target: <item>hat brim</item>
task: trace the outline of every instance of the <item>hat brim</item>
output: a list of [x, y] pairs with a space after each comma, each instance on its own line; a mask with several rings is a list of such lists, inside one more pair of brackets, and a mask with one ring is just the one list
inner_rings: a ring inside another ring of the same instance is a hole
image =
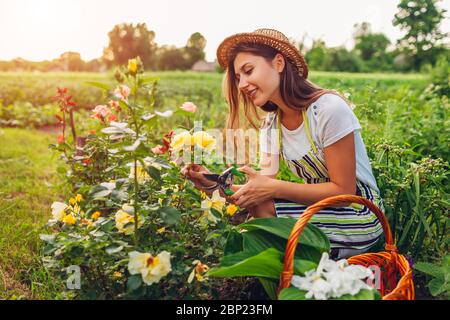
[[239, 33], [228, 37], [222, 41], [217, 50], [217, 58], [219, 64], [224, 70], [228, 68], [228, 58], [232, 49], [239, 43], [251, 43], [268, 45], [281, 53], [292, 62], [297, 69], [300, 76], [306, 79], [308, 75], [308, 67], [303, 56], [297, 48], [289, 42], [285, 41], [261, 34], [249, 33]]

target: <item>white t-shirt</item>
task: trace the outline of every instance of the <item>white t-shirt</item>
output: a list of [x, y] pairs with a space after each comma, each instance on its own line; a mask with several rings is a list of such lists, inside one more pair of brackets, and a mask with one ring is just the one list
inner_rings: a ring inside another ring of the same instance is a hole
[[[356, 164], [356, 178], [378, 192], [379, 191], [361, 134], [361, 126], [357, 118], [350, 107], [344, 99], [337, 95], [328, 93], [323, 95], [308, 107], [306, 113], [309, 123], [310, 130], [312, 138], [318, 148], [321, 150], [333, 144], [353, 131], [354, 133]], [[285, 158], [289, 160], [299, 160], [311, 149], [310, 145], [303, 121], [299, 127], [293, 130], [289, 130], [282, 125], [282, 143]], [[277, 123], [276, 122], [276, 114], [274, 112], [266, 114], [266, 124], [260, 131], [260, 152], [279, 155]]]

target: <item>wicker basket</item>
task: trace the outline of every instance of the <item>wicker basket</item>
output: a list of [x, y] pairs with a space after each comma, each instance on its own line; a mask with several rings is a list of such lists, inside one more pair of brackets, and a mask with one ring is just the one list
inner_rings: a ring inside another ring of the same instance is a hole
[[293, 276], [294, 256], [300, 234], [311, 217], [325, 207], [334, 206], [345, 203], [358, 203], [368, 207], [371, 211], [375, 213], [382, 225], [386, 242], [385, 248], [387, 252], [369, 253], [354, 256], [347, 259], [349, 263], [367, 267], [372, 266], [380, 267], [381, 275], [380, 284], [378, 289], [381, 295], [383, 300], [414, 300], [414, 288], [411, 268], [406, 258], [402, 255], [398, 254], [396, 246], [393, 241], [392, 234], [385, 216], [381, 210], [368, 199], [352, 195], [341, 195], [328, 198], [308, 207], [300, 217], [293, 229], [288, 240], [285, 253], [284, 263], [284, 267], [280, 277], [279, 292], [283, 289], [291, 286], [291, 281]]

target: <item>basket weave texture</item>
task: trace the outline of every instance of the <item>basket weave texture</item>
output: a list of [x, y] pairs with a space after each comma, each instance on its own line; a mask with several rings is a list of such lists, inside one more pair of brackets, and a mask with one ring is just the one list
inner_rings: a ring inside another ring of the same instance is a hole
[[386, 242], [385, 247], [386, 252], [371, 253], [367, 253], [354, 256], [347, 259], [350, 264], [360, 265], [366, 267], [373, 266], [381, 271], [381, 275], [378, 288], [383, 300], [415, 300], [414, 287], [412, 274], [412, 270], [407, 259], [397, 251], [388, 222], [384, 214], [374, 203], [367, 199], [362, 197], [351, 195], [340, 195], [324, 199], [308, 207], [300, 217], [294, 226], [286, 245], [283, 270], [280, 276], [280, 280], [278, 292], [291, 286], [291, 281], [293, 276], [294, 256], [300, 235], [307, 223], [314, 214], [327, 207], [347, 203], [356, 203], [361, 204], [369, 208], [378, 218], [383, 228]]

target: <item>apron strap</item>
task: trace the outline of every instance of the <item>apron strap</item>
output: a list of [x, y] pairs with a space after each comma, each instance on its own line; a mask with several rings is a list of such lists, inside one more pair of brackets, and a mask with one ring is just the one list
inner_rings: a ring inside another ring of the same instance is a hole
[[[302, 110], [302, 115], [305, 126], [306, 133], [310, 144], [315, 154], [316, 152], [317, 154], [317, 149], [312, 138], [312, 136], [310, 130], [309, 123], [305, 110]], [[281, 163], [282, 151], [282, 133], [281, 124], [280, 113], [280, 109], [278, 109], [277, 116], [277, 122], [278, 126], [277, 128], [279, 131], [279, 145], [280, 161]]]

